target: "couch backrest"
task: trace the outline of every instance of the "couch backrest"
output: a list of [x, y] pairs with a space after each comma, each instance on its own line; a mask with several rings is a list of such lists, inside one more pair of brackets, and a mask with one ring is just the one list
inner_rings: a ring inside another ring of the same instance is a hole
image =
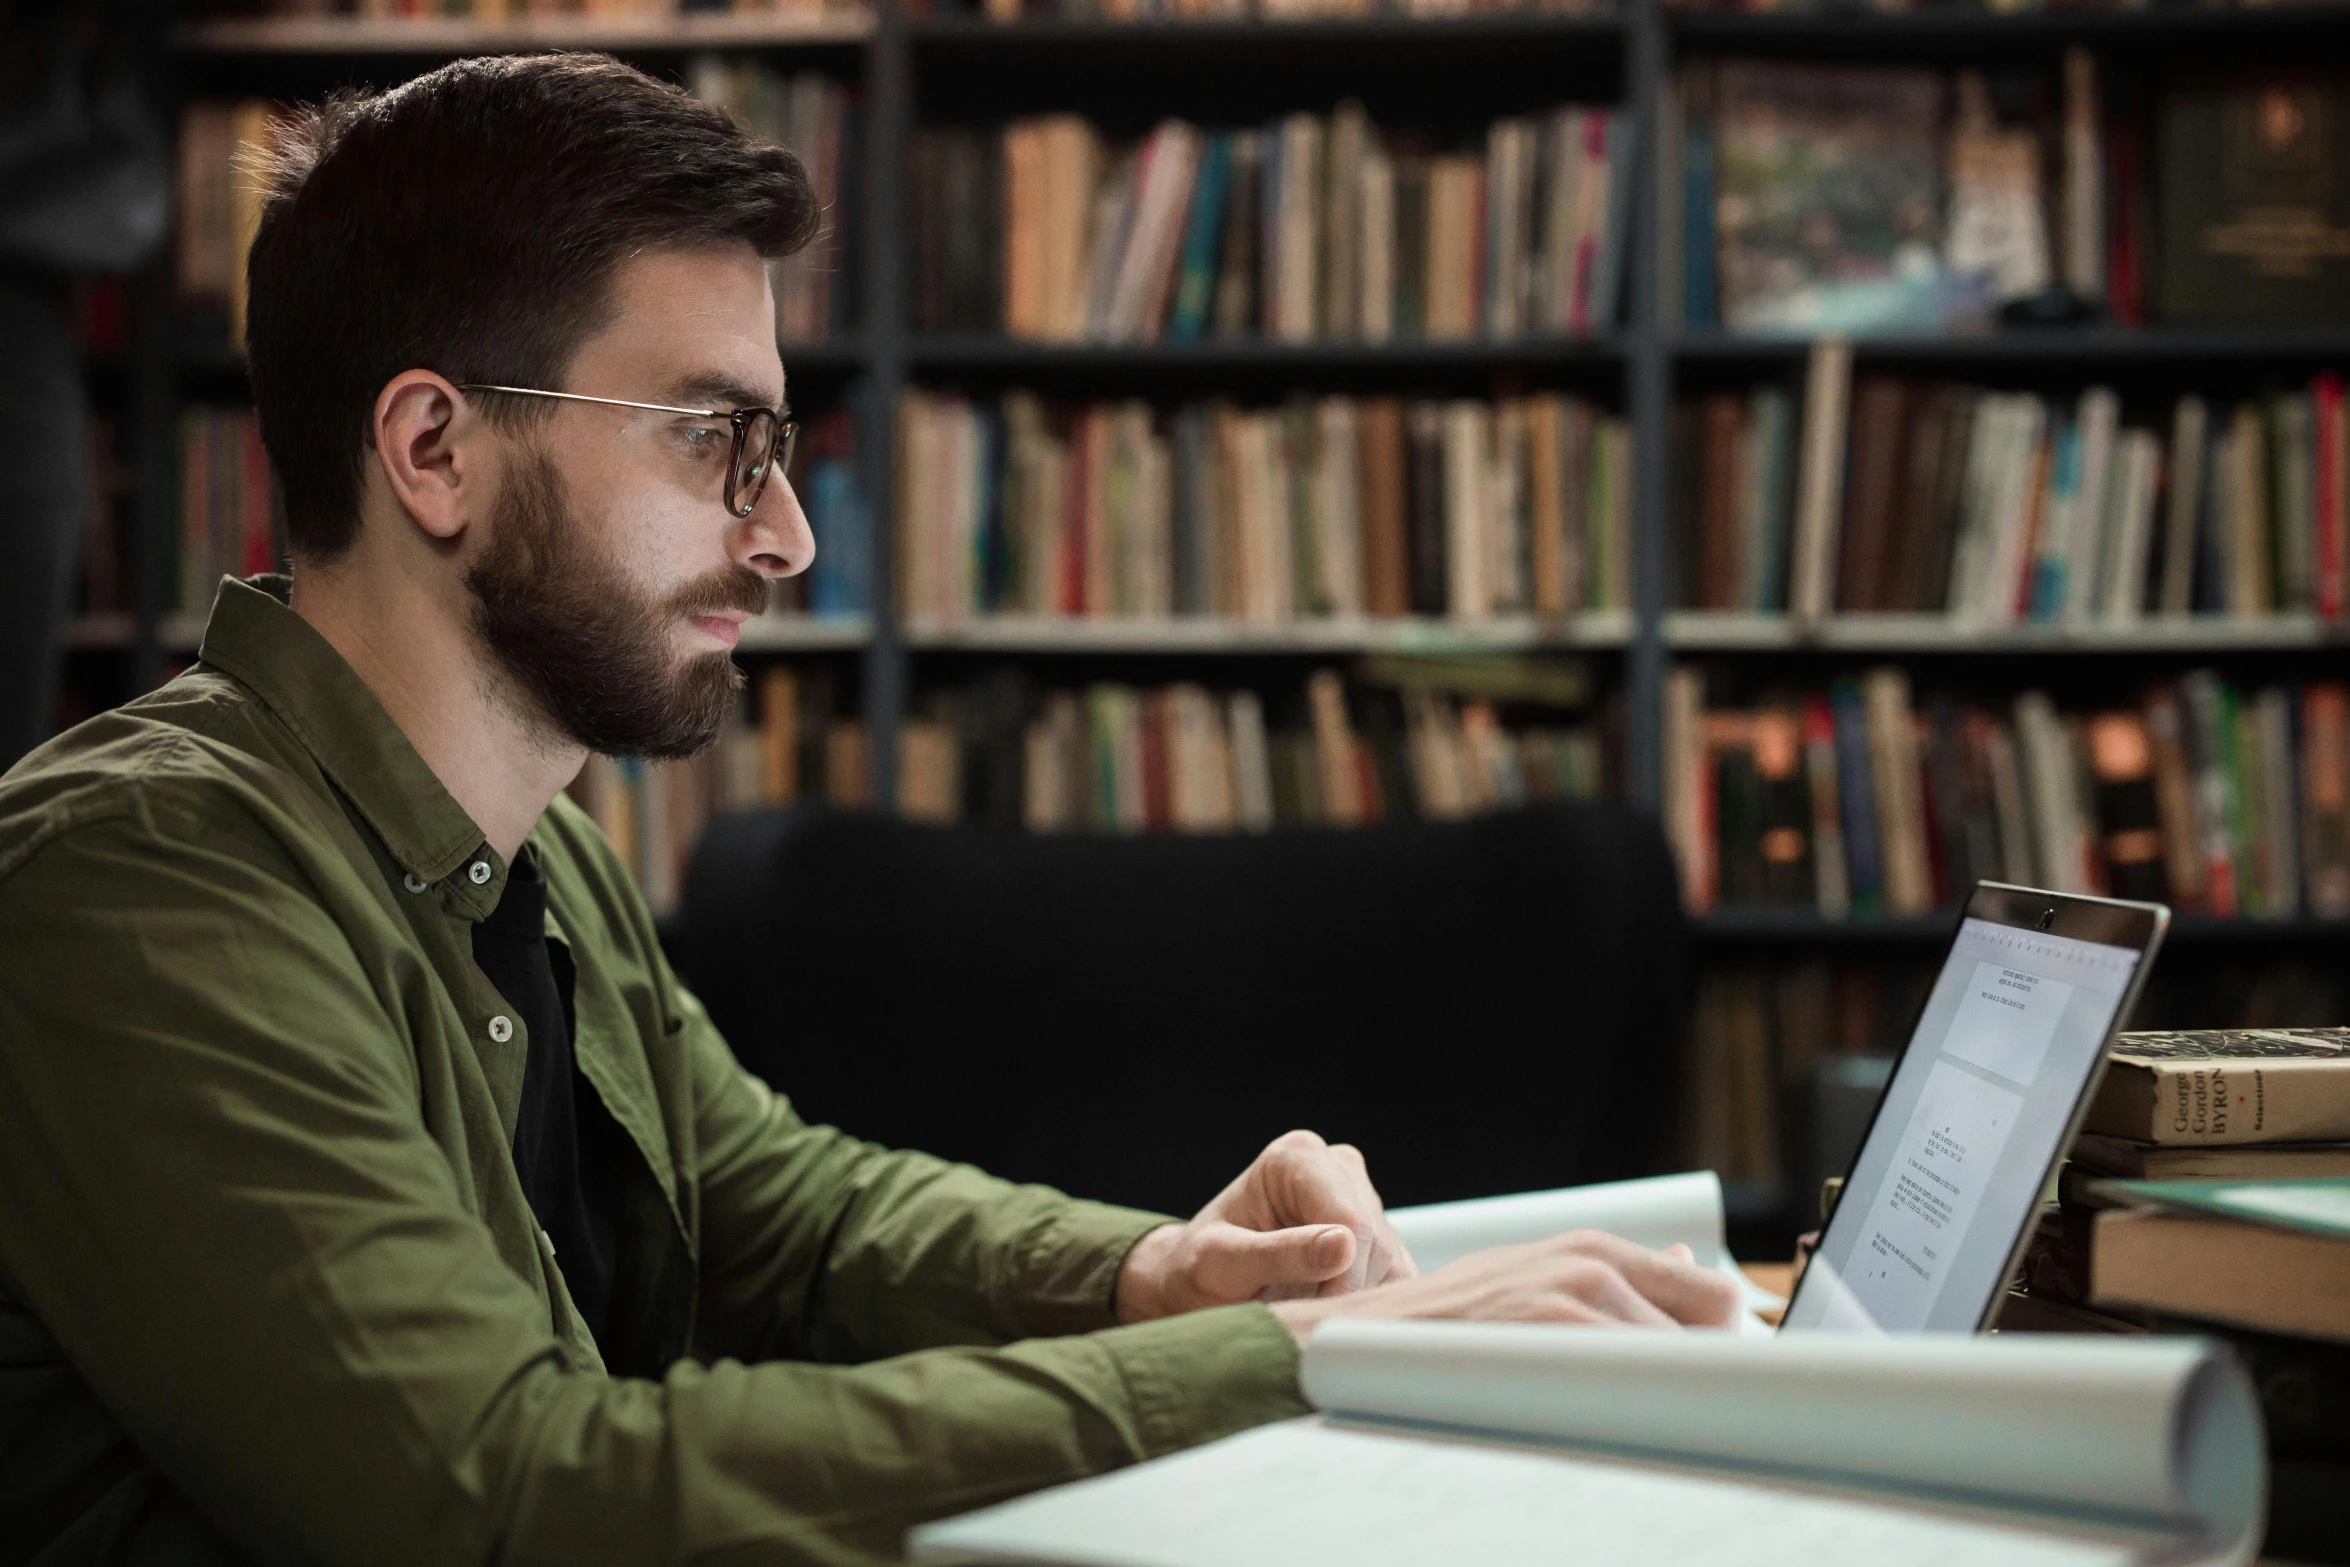
[[1671, 861], [1652, 819], [1616, 808], [1543, 806], [1454, 823], [1207, 837], [1037, 836], [990, 828], [934, 828], [870, 814], [791, 809], [716, 820], [695, 853], [671, 941], [678, 964], [745, 1062], [812, 1118], [1089, 1196], [1188, 1213], [1277, 1134], [1300, 1124], [1363, 1147], [1383, 1196], [1399, 1204], [1640, 1174], [1659, 1167], [1690, 965]]

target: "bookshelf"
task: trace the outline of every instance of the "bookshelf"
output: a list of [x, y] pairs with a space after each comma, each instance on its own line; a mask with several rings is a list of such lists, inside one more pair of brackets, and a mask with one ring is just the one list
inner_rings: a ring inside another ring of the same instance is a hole
[[[918, 14], [885, 0], [871, 9], [632, 18], [551, 17], [504, 23], [246, 17], [193, 23], [173, 36], [170, 89], [182, 96], [309, 96], [350, 81], [383, 84], [469, 51], [600, 47], [677, 78], [700, 53], [748, 56], [787, 71], [815, 66], [851, 84], [856, 133], [844, 187], [853, 224], [855, 316], [821, 342], [784, 345], [794, 392], [853, 415], [858, 469], [872, 517], [870, 613], [754, 622], [741, 644], [753, 663], [819, 661], [836, 670], [865, 726], [873, 797], [895, 798], [899, 734], [919, 719], [924, 681], [1009, 662], [1056, 686], [1141, 667], [1217, 684], [1240, 676], [1297, 684], [1310, 669], [1368, 654], [1551, 653], [1583, 659], [1613, 703], [1623, 794], [1651, 810], [1664, 801], [1666, 677], [1678, 662], [1729, 664], [1749, 684], [1805, 683], [1884, 661], [2011, 691], [2036, 681], [2117, 690], [2137, 659], [2168, 675], [2205, 661], [2273, 680], [2350, 675], [2350, 627], [2312, 617], [2145, 616], [2133, 624], [1979, 626], [1938, 614], [1777, 614], [1685, 610], [1671, 602], [1676, 403], [1695, 392], [1801, 375], [1808, 341], [1677, 327], [1664, 253], [1674, 227], [1654, 161], [1677, 68], [1694, 59], [1741, 57], [1862, 64], [2055, 66], [2069, 46], [2144, 64], [2181, 51], [2261, 60], [2340, 52], [2350, 41], [2350, 6], [1747, 14], [1628, 0], [1611, 15], [1481, 11], [1434, 17], [993, 22], [974, 15]], [[1558, 389], [1594, 398], [1629, 420], [1633, 484], [1630, 605], [1564, 620], [1310, 619], [1267, 625], [1182, 617], [1091, 620], [1036, 616], [910, 622], [896, 606], [896, 409], [909, 387], [1178, 404], [1224, 395], [1272, 401], [1289, 394], [1492, 396], [1502, 389]], [[1622, 105], [1639, 142], [1619, 320], [1587, 335], [1374, 343], [1210, 337], [1183, 343], [1058, 343], [914, 327], [912, 148], [920, 128], [1072, 110], [1127, 138], [1172, 113], [1212, 125], [1252, 124], [1353, 97], [1377, 123], [1467, 125], [1560, 102]], [[2350, 325], [2274, 328], [2088, 325], [1854, 340], [1855, 373], [1882, 370], [2069, 395], [2091, 381], [2173, 392], [2350, 369]], [[120, 404], [137, 496], [128, 541], [138, 608], [77, 622], [69, 638], [79, 657], [118, 659], [120, 692], [140, 690], [193, 648], [199, 625], [173, 613], [161, 566], [169, 533], [174, 418], [183, 398], [241, 396], [242, 367], [216, 322], [176, 323], [167, 270], [137, 284], [135, 341], [94, 376]], [[1902, 962], [1942, 939], [1946, 915], [1830, 920], [1798, 906], [1711, 909], [1696, 920], [1705, 952]], [[2350, 938], [2345, 921], [2185, 918], [2173, 928], [2176, 951], [2230, 962], [2275, 950], [2318, 955]], [[1787, 1181], [1737, 1183], [1742, 1223], [1790, 1218]]]

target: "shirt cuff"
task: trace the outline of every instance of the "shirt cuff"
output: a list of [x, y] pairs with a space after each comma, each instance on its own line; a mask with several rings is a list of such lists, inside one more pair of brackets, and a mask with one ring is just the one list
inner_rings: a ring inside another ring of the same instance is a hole
[[1117, 1325], [1115, 1293], [1120, 1274], [1132, 1250], [1148, 1232], [1177, 1221], [1165, 1215], [1082, 1200], [1061, 1199], [1021, 1252], [1021, 1276], [1013, 1291], [1021, 1317], [1018, 1337], [1039, 1337], [1093, 1332]]
[[1109, 1330], [1096, 1335], [1125, 1383], [1144, 1457], [1156, 1457], [1256, 1426], [1311, 1413], [1298, 1382], [1300, 1355], [1295, 1337], [1268, 1308], [1258, 1303], [1200, 1310]]

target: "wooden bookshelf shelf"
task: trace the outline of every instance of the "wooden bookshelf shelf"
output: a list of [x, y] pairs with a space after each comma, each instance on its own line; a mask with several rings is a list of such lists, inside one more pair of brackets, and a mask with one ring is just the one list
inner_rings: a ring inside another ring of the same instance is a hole
[[1959, 622], [1940, 614], [1847, 614], [1808, 624], [1785, 615], [1714, 612], [1673, 612], [1664, 619], [1664, 639], [1674, 650], [1735, 652], [1974, 653], [2225, 653], [2350, 647], [2350, 623], [2326, 622], [2309, 615], [2284, 615], [2251, 620], [2218, 616], [2152, 617], [2130, 625], [2024, 625], [1988, 627]]
[[1632, 622], [1628, 612], [1597, 612], [1568, 623], [1544, 623], [1516, 616], [1484, 621], [1339, 619], [1258, 625], [1201, 618], [1082, 620], [1047, 617], [996, 617], [954, 626], [909, 625], [902, 637], [915, 650], [1057, 654], [1223, 654], [1478, 653], [1621, 648], [1631, 640]]
[[[1938, 944], [1948, 939], [1956, 918], [1955, 910], [1920, 916], [1835, 919], [1802, 906], [1719, 907], [1696, 916], [1691, 924], [1700, 937], [1715, 941], [1799, 944]], [[2188, 943], [2350, 943], [2350, 920], [2313, 918], [2257, 919], [2185, 914], [2174, 916], [2168, 939]]]
[[1340, 374], [1369, 371], [1442, 372], [1518, 369], [1549, 363], [1606, 363], [1622, 357], [1623, 341], [1614, 335], [1435, 342], [1277, 342], [1258, 339], [1214, 339], [1177, 343], [1045, 343], [997, 336], [932, 334], [910, 338], [907, 351], [909, 365], [921, 372], [983, 372], [1016, 375], [1072, 371], [1143, 371], [1173, 369], [1212, 371], [1262, 370], [1308, 374]]
[[874, 33], [871, 13], [796, 16], [770, 12], [629, 16], [625, 17], [525, 16], [490, 23], [458, 18], [379, 19], [323, 16], [222, 17], [190, 24], [174, 35], [177, 47], [191, 54], [288, 55], [455, 55], [563, 48], [664, 52], [858, 44]]
[[868, 644], [873, 636], [870, 617], [863, 615], [826, 615], [772, 614], [752, 620], [743, 625], [739, 648], [749, 652], [797, 652], [860, 649]]

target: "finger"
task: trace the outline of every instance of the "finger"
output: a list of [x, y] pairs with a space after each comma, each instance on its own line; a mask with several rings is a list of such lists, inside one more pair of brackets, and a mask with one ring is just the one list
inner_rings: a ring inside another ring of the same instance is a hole
[[1585, 1250], [1611, 1263], [1630, 1285], [1677, 1321], [1688, 1325], [1721, 1326], [1734, 1320], [1740, 1298], [1735, 1283], [1718, 1270], [1602, 1232], [1572, 1232], [1585, 1240]]
[[1245, 1301], [1268, 1289], [1318, 1285], [1349, 1270], [1359, 1249], [1352, 1231], [1340, 1225], [1308, 1225], [1260, 1232], [1216, 1222], [1200, 1235], [1195, 1274], [1199, 1286], [1216, 1300]]
[[[1329, 1153], [1336, 1160], [1354, 1190], [1357, 1202], [1377, 1216], [1369, 1231], [1362, 1288], [1417, 1276], [1419, 1269], [1386, 1212], [1383, 1201], [1369, 1177], [1366, 1160], [1357, 1146], [1342, 1143], [1330, 1146]], [[1366, 1238], [1358, 1230], [1358, 1240]]]
[[1646, 1297], [1614, 1267], [1595, 1258], [1581, 1258], [1561, 1281], [1561, 1291], [1593, 1309], [1604, 1320], [1621, 1324], [1667, 1328], [1680, 1326], [1675, 1319]]
[[1367, 1179], [1360, 1177], [1359, 1154], [1353, 1167], [1315, 1134], [1292, 1132], [1271, 1146], [1268, 1172], [1275, 1225], [1339, 1224], [1354, 1232], [1355, 1246], [1341, 1291], [1364, 1288], [1379, 1244], [1383, 1210]]

